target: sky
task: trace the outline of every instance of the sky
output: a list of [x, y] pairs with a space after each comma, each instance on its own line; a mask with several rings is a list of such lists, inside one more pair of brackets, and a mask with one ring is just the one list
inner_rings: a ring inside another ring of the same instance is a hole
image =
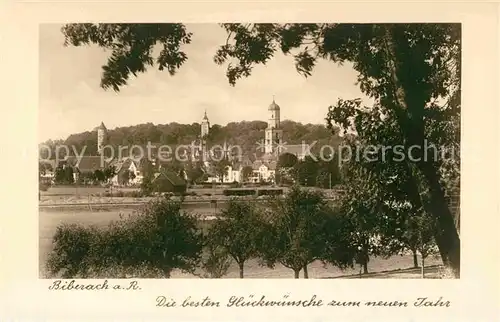
[[60, 30], [63, 25], [45, 24], [40, 26], [40, 76], [39, 99], [39, 142], [51, 139], [63, 139], [71, 134], [92, 130], [102, 122], [110, 129], [150, 122], [156, 124], [175, 122], [188, 124], [201, 121], [205, 110], [212, 124], [224, 125], [230, 122], [267, 120], [267, 108], [274, 98], [281, 109], [281, 119], [307, 123], [325, 124], [328, 107], [339, 99], [365, 98], [356, 85], [356, 73], [349, 64], [341, 66], [328, 61], [320, 61], [308, 79], [296, 72], [293, 57], [277, 53], [269, 63], [255, 67], [250, 77], [238, 80], [235, 87], [230, 86], [225, 75], [226, 67], [216, 65], [212, 60], [217, 49], [226, 39], [225, 31], [216, 24], [191, 24], [186, 26], [193, 34], [191, 44], [184, 46], [188, 59], [175, 75], [171, 77], [166, 71], [160, 72], [154, 67], [130, 80], [117, 94], [111, 89], [105, 90], [100, 87], [102, 68], [110, 54], [97, 46], [63, 47], [64, 37]]

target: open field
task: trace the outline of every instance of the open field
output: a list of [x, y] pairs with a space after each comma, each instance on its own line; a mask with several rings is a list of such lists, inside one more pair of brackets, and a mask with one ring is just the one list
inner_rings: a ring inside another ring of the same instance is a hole
[[[88, 225], [92, 225], [105, 226], [111, 221], [119, 219], [120, 214], [126, 215], [132, 213], [134, 209], [115, 209], [105, 211], [73, 210], [56, 211], [49, 209], [41, 209], [39, 213], [39, 267], [40, 277], [45, 277], [46, 273], [44, 267], [47, 257], [52, 248], [52, 238], [58, 225], [64, 223], [78, 223]], [[293, 272], [285, 267], [279, 265], [274, 269], [259, 266], [258, 261], [254, 260], [248, 262], [245, 267], [245, 276], [249, 278], [293, 278]], [[388, 259], [374, 258], [371, 259], [368, 266], [370, 272], [378, 272], [402, 269], [406, 269], [412, 266], [413, 262], [411, 256], [395, 256]], [[343, 272], [335, 267], [329, 266], [325, 267], [319, 262], [314, 262], [309, 267], [309, 278], [327, 278], [338, 277], [344, 275], [351, 275], [359, 273], [358, 269], [351, 269]], [[367, 278], [419, 278], [419, 270], [409, 273], [402, 271], [391, 273], [368, 275]], [[240, 274], [236, 265], [232, 265], [226, 277], [229, 278], [237, 278]], [[195, 278], [195, 276], [184, 274], [181, 272], [173, 272], [172, 278]], [[430, 258], [426, 261], [428, 265], [437, 265], [441, 264], [441, 259]], [[429, 267], [431, 273], [437, 269]]]

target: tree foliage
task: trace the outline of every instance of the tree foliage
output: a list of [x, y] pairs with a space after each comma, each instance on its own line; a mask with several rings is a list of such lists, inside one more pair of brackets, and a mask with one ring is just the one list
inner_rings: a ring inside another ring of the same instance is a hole
[[291, 168], [295, 166], [296, 165], [298, 161], [297, 157], [293, 154], [285, 152], [286, 153], [283, 153], [279, 156], [278, 161], [277, 168]]
[[[69, 24], [63, 27], [62, 31], [65, 36], [65, 44], [76, 46], [93, 43], [112, 52], [107, 63], [103, 68], [103, 72], [101, 84], [102, 88], [111, 88], [117, 92], [121, 86], [126, 85], [131, 74], [135, 76], [146, 71], [148, 67], [157, 64], [160, 71], [166, 69], [172, 76], [187, 59], [187, 55], [181, 50], [182, 45], [191, 43], [191, 33], [187, 32], [185, 26], [181, 24], [95, 24], [85, 23], [83, 24]], [[153, 56], [153, 50], [157, 44], [162, 48], [155, 60]]]
[[57, 184], [73, 184], [74, 182], [74, 178], [73, 174], [74, 172], [72, 167], [67, 167], [59, 166], [55, 169], [54, 182]]
[[250, 166], [244, 166], [241, 171], [242, 179], [244, 182], [246, 181], [252, 176], [253, 172], [253, 168]]
[[219, 245], [213, 243], [209, 241], [206, 245], [206, 257], [202, 259], [202, 268], [206, 274], [202, 277], [211, 278], [221, 278], [226, 275], [229, 268], [233, 260], [225, 248]]
[[222, 160], [214, 162], [214, 164], [213, 165], [215, 174], [221, 183], [228, 175], [228, 172], [230, 164], [230, 162], [226, 159], [222, 159]]
[[340, 176], [339, 164], [336, 158], [327, 155], [323, 155], [320, 157], [313, 155], [304, 157], [304, 160], [298, 161], [292, 169], [293, 174], [298, 184], [305, 186], [314, 186], [324, 188], [329, 188], [339, 183], [341, 179]]

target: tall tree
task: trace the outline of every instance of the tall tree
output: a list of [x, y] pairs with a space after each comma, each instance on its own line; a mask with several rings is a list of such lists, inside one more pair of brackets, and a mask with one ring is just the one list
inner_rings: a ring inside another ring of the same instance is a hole
[[378, 194], [374, 194], [374, 190], [371, 185], [371, 180], [366, 180], [364, 174], [364, 169], [356, 169], [354, 173], [346, 185], [347, 192], [341, 196], [340, 203], [341, 212], [345, 214], [346, 218], [346, 230], [349, 231], [349, 239], [356, 250], [356, 263], [359, 264], [364, 274], [368, 273], [368, 264], [371, 257], [381, 255], [381, 245], [379, 241], [379, 236], [384, 234], [383, 226], [381, 223], [382, 219], [386, 212], [383, 201]]
[[293, 154], [285, 152], [286, 153], [283, 153], [279, 156], [277, 166], [279, 168], [290, 168], [295, 166], [298, 161], [297, 157]]
[[215, 173], [220, 182], [223, 182], [224, 178], [228, 175], [228, 167], [230, 166], [230, 162], [226, 159], [223, 159], [219, 161], [215, 161], [213, 164]]
[[128, 185], [129, 182], [133, 173], [129, 170], [128, 169], [126, 170], [120, 171], [118, 175], [118, 180], [120, 185]]
[[244, 166], [241, 171], [242, 177], [243, 182], [249, 181], [247, 180], [252, 176], [253, 172], [253, 168], [250, 166]]
[[199, 182], [202, 178], [204, 174], [204, 172], [201, 164], [189, 164], [187, 171], [187, 175], [188, 179], [191, 184], [195, 184]]
[[[422, 157], [424, 142], [428, 136], [429, 112], [441, 115], [445, 112], [458, 113], [460, 104], [461, 30], [459, 24], [222, 24], [228, 34], [227, 40], [219, 49], [214, 58], [215, 62], [222, 65], [231, 60], [237, 62], [228, 64], [226, 75], [233, 86], [239, 78], [250, 76], [254, 64], [265, 64], [279, 48], [284, 54], [293, 54], [297, 71], [306, 76], [310, 75], [317, 61], [321, 58], [336, 63], [351, 62], [358, 73], [358, 83], [362, 91], [378, 103], [382, 115], [394, 121], [401, 133], [401, 143], [405, 148], [416, 147], [414, 160], [404, 160], [413, 176], [407, 191], [416, 198], [427, 193], [429, 202], [422, 202], [422, 207], [436, 218], [438, 227], [436, 239], [443, 262], [454, 269], [456, 276], [460, 274], [460, 241], [451, 212], [446, 202], [439, 163]], [[163, 44], [163, 48], [156, 60], [160, 70], [167, 69], [172, 75], [187, 58], [180, 45], [190, 43], [191, 36], [183, 24], [72, 24], [63, 28], [67, 43], [74, 45], [93, 43], [111, 50], [111, 57], [103, 68], [102, 87], [117, 90], [126, 83], [129, 76], [145, 71], [147, 66], [154, 64], [152, 47], [157, 43]], [[352, 109], [343, 112], [351, 116], [356, 116], [360, 110]], [[437, 99], [446, 102], [441, 105]]]
[[297, 182], [304, 186], [316, 186], [318, 174], [320, 167], [318, 160], [311, 156], [306, 156], [303, 160], [296, 163], [294, 169], [294, 173], [296, 177]]

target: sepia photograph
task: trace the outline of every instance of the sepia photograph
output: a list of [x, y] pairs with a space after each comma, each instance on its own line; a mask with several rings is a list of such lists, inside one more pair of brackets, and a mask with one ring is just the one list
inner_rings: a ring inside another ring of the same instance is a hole
[[460, 279], [460, 218], [462, 23], [241, 23], [39, 23], [38, 196], [38, 270], [40, 279], [112, 279], [116, 278], [191, 279], [360, 279]]

